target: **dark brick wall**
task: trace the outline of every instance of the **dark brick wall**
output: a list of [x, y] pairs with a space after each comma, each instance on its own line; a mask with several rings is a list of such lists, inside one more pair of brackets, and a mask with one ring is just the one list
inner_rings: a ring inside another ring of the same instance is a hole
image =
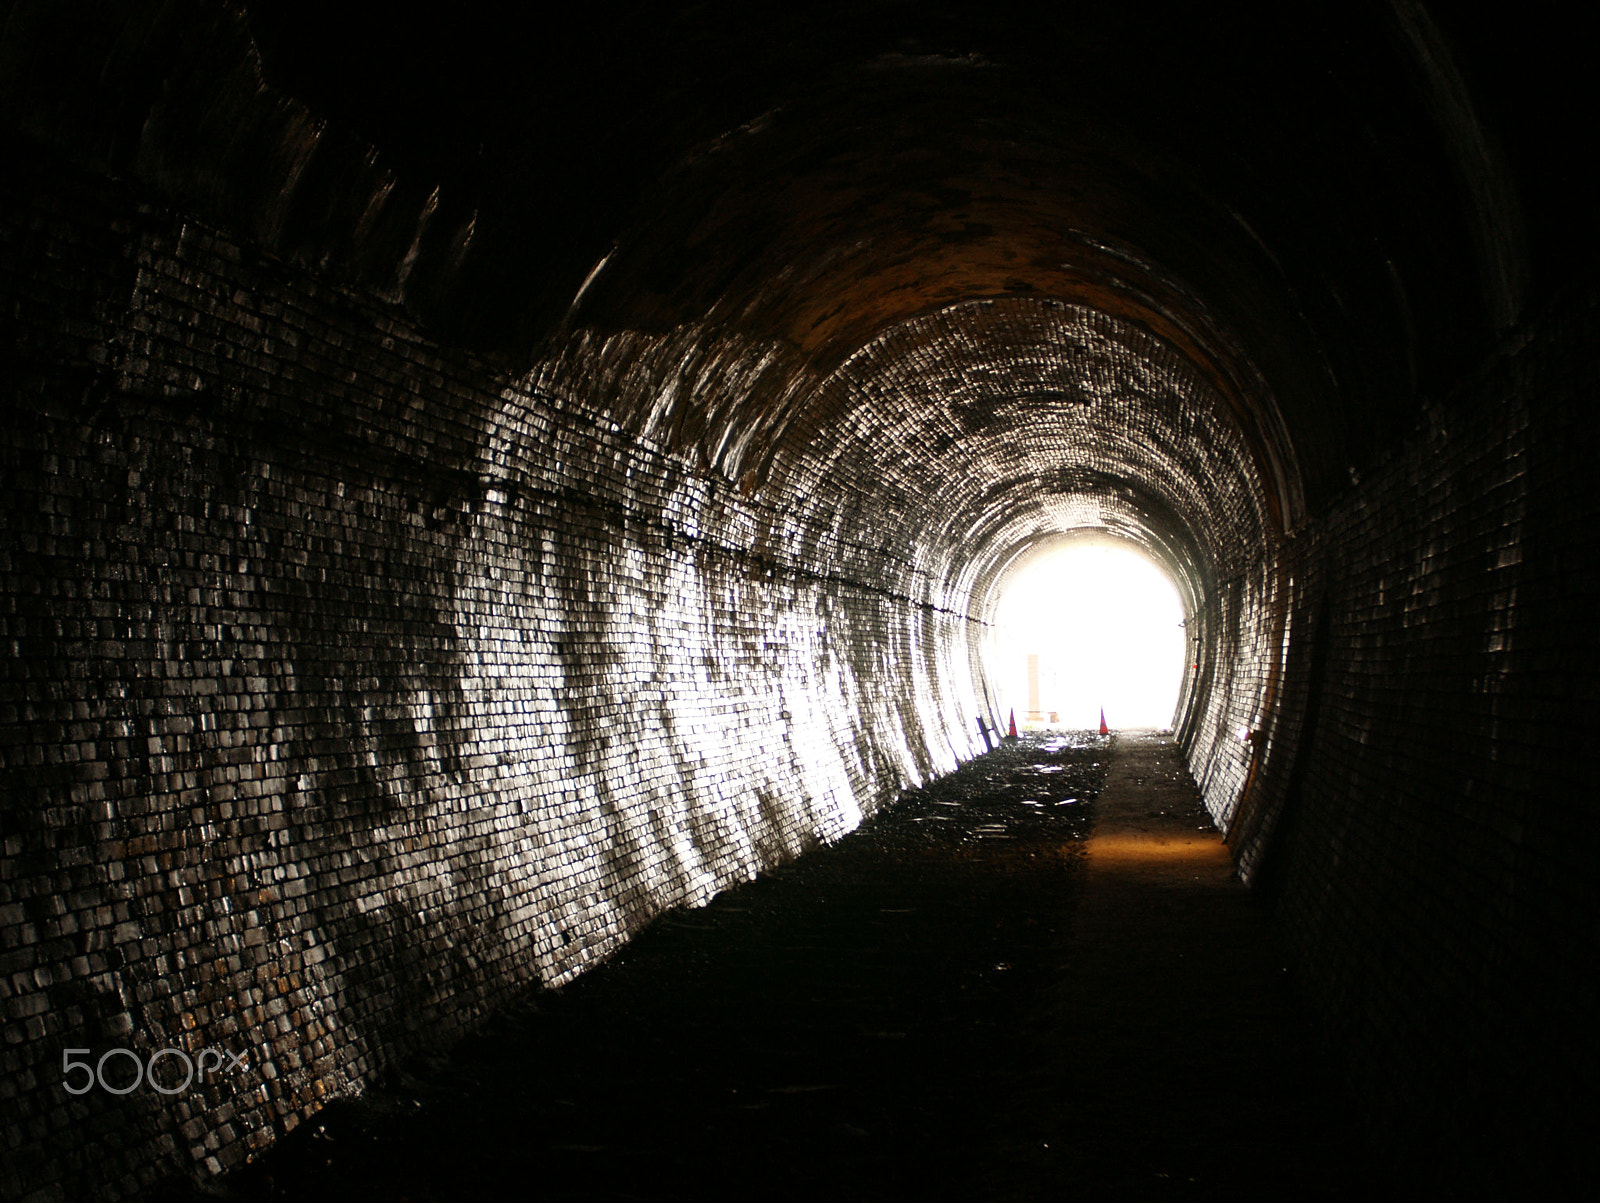
[[[817, 571], [832, 536], [815, 511], [773, 507], [567, 398], [557, 404], [465, 355], [433, 345], [396, 313], [319, 283], [206, 226], [19, 149], [0, 224], [6, 331], [0, 686], [0, 997], [6, 1196], [68, 1198], [123, 1194], [163, 1172], [224, 1169], [404, 1055], [448, 1041], [520, 986], [567, 981], [665, 908], [694, 902], [852, 828], [877, 801], [978, 749], [965, 619], [907, 591], [890, 560], [876, 578]], [[199, 1050], [213, 1045], [244, 1056], [245, 1067], [173, 1095], [63, 1091], [63, 1049]]]
[[[1256, 785], [1231, 835], [1244, 872], [1275, 896], [1284, 946], [1385, 1150], [1408, 1165], [1425, 1165], [1439, 1188], [1476, 1192], [1564, 1185], [1574, 1151], [1586, 1144], [1587, 1095], [1596, 1070], [1600, 891], [1592, 864], [1600, 787], [1593, 750], [1599, 666], [1592, 623], [1599, 610], [1592, 404], [1600, 378], [1600, 313], [1592, 296], [1564, 301], [1518, 332], [1336, 505], [1284, 548], [1279, 574], [1287, 579], [1289, 644], [1282, 702], [1271, 722]], [[1211, 783], [1212, 811], [1227, 814], [1234, 787], [1232, 779]]]

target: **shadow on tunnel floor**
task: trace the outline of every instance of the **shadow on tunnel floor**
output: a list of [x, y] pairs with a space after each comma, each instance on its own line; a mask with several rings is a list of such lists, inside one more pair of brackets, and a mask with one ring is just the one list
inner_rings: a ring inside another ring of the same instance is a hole
[[[1189, 1030], [1179, 999], [1152, 1055], [1107, 1055], [1102, 1031], [1126, 1017], [1125, 981], [1107, 990], [1077, 973], [1070, 943], [1096, 805], [1115, 747], [1098, 735], [1057, 733], [1011, 743], [883, 809], [849, 837], [715, 898], [706, 908], [665, 914], [610, 961], [560, 990], [531, 993], [443, 1058], [409, 1067], [360, 1100], [335, 1103], [249, 1166], [205, 1188], [156, 1193], [158, 1199], [528, 1199], [641, 1200], [699, 1198], [1346, 1198], [1360, 1191], [1345, 1104], [1311, 1058], [1243, 1056], [1282, 1001], [1244, 1000], [1237, 1031]], [[1209, 824], [1198, 808], [1174, 818], [1193, 829]], [[1294, 1032], [1272, 1046], [1294, 1050]]]

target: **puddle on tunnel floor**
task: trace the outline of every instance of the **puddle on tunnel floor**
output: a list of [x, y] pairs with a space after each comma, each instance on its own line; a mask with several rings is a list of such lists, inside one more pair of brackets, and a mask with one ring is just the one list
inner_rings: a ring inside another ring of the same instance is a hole
[[[1081, 1087], [1061, 1088], [1062, 1049], [1093, 1032], [1064, 1032], [1050, 1014], [1051, 983], [1060, 976], [1094, 810], [1110, 759], [1107, 739], [1054, 734], [1011, 742], [923, 789], [907, 792], [844, 839], [717, 897], [703, 909], [666, 913], [609, 961], [560, 990], [535, 992], [495, 1017], [446, 1057], [409, 1065], [362, 1099], [333, 1104], [258, 1160], [206, 1189], [155, 1195], [159, 1198], [406, 1200], [416, 1203], [462, 1199], [903, 1198], [1025, 1198], [1051, 1196], [1077, 1181], [1084, 1142], [1094, 1140]], [[1139, 1172], [1158, 1197], [1204, 1197], [1195, 1167], [1215, 1160], [1191, 1150], [1172, 1165]]]

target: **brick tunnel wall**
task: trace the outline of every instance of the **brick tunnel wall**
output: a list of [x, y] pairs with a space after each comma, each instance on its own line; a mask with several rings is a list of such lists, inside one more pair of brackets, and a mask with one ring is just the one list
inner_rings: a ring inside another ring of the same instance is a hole
[[[1274, 569], [1286, 599], [1279, 683], [1269, 656], [1255, 665], [1255, 695], [1277, 698], [1255, 743], [1218, 773], [1213, 748], [1197, 739], [1190, 756], [1247, 878], [1274, 900], [1282, 946], [1330, 1048], [1336, 1051], [1382, 1153], [1407, 1166], [1426, 1165], [1436, 1187], [1475, 1198], [1480, 1191], [1562, 1187], [1572, 1151], [1586, 1144], [1587, 1093], [1600, 1060], [1592, 1019], [1600, 994], [1594, 916], [1600, 912], [1600, 887], [1588, 859], [1597, 835], [1594, 800], [1600, 793], [1592, 747], [1600, 674], [1592, 631], [1600, 579], [1595, 555], [1594, 424], [1582, 414], [1600, 383], [1600, 309], [1593, 296], [1567, 297], [1518, 330], [1331, 508], [1287, 542]], [[1247, 726], [1250, 706], [1220, 692], [1210, 708], [1234, 712], [1210, 727]], [[1271, 607], [1258, 607], [1253, 624], [1272, 628]]]
[[[128, 1192], [163, 1172], [225, 1168], [403, 1056], [447, 1041], [521, 986], [564, 982], [669, 906], [695, 902], [856, 826], [865, 808], [979, 750], [966, 620], [912, 578], [847, 579], [788, 553], [797, 544], [827, 558], [832, 529], [754, 498], [565, 398], [560, 405], [420, 336], [407, 322], [107, 182], [20, 154], [22, 187], [5, 197], [3, 268], [9, 310], [3, 539], [5, 669], [0, 674], [0, 924], [4, 1194], [59, 1199]], [[244, 1055], [248, 1065], [176, 1095], [63, 1092], [63, 1048], [199, 1051], [213, 1045]], [[806, 538], [786, 543], [766, 535], [798, 525]]]

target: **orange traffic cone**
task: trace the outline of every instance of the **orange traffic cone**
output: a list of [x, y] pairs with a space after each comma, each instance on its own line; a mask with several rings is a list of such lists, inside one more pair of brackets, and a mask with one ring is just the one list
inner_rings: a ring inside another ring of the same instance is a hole
[[1015, 740], [1018, 736], [1018, 732], [1015, 717], [1014, 707], [1010, 712], [1009, 722], [1008, 737]]
[[1108, 728], [1103, 707], [1100, 710], [1099, 734], [1103, 736], [1109, 734]]

